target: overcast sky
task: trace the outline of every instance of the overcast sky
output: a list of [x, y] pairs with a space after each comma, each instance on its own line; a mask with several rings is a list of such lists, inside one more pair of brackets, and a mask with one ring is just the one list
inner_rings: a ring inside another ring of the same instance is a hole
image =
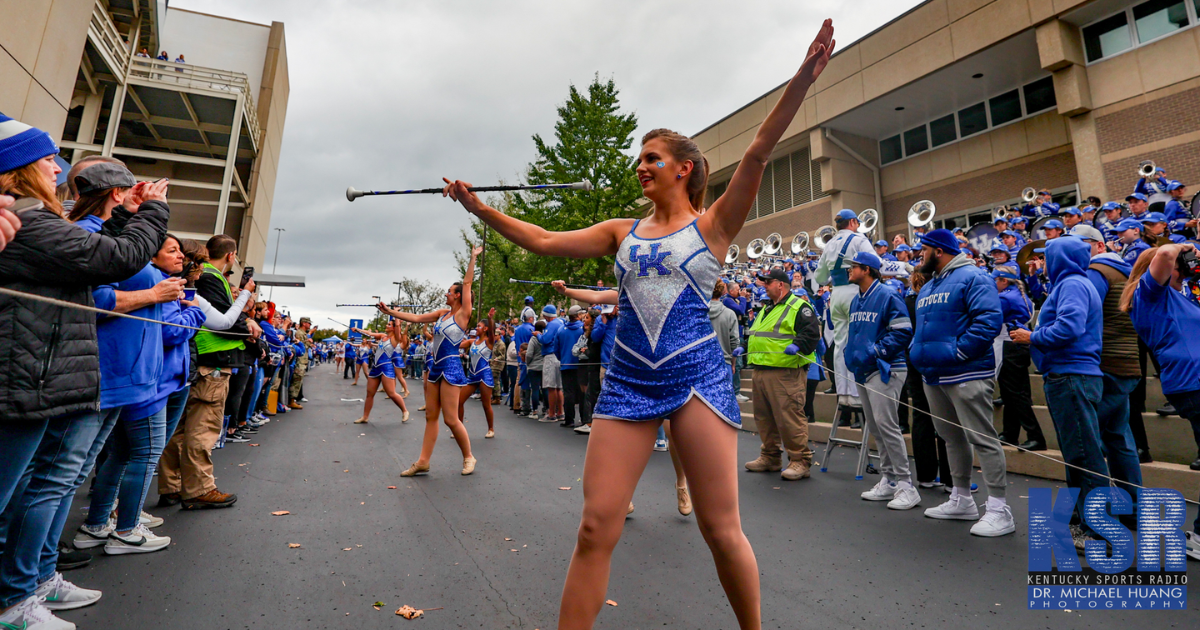
[[[366, 303], [372, 295], [395, 297], [392, 282], [406, 276], [448, 284], [456, 280], [452, 251], [461, 246], [459, 231], [470, 223], [463, 208], [438, 196], [365, 198], [349, 204], [343, 194], [348, 185], [361, 189], [423, 188], [438, 185], [442, 175], [482, 185], [516, 180], [534, 156], [533, 133], [552, 141], [557, 106], [565, 101], [569, 85], [585, 86], [596, 75], [615, 80], [624, 110], [637, 113], [640, 134], [659, 126], [692, 135], [782, 83], [795, 71], [823, 18], [833, 18], [840, 49], [919, 3], [915, 0], [742, 0], [543, 2], [308, 0], [172, 0], [171, 6], [267, 24], [278, 20], [285, 24], [291, 88], [270, 226], [284, 228], [277, 273], [305, 275], [308, 287], [275, 289], [274, 301], [324, 327], [371, 311], [333, 308], [339, 302]], [[271, 232], [263, 271], [270, 272], [275, 249], [275, 232]]]

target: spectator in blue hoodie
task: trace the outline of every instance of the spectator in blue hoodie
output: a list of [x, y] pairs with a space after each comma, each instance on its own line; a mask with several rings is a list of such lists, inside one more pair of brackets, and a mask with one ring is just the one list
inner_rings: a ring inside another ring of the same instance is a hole
[[548, 417], [560, 421], [564, 420], [561, 361], [558, 357], [559, 352], [556, 339], [558, 332], [563, 329], [564, 323], [558, 315], [558, 309], [552, 304], [547, 304], [542, 311], [542, 316], [548, 324], [540, 339], [543, 351], [543, 390], [546, 395]]
[[866, 501], [888, 501], [889, 509], [904, 510], [916, 507], [922, 499], [912, 482], [904, 436], [900, 429], [898, 415], [898, 399], [907, 375], [906, 351], [912, 338], [912, 325], [906, 306], [898, 293], [880, 282], [881, 258], [869, 252], [860, 251], [855, 256], [848, 272], [849, 282], [860, 290], [851, 303], [845, 361], [860, 388], [864, 419], [879, 449], [881, 478], [876, 486], [860, 495]]
[[[94, 491], [94, 512], [88, 516], [101, 522], [81, 526], [74, 542], [77, 548], [104, 546], [107, 554], [139, 553], [158, 550], [170, 544], [170, 537], [158, 537], [141, 524], [141, 508], [153, 471], [153, 464], [164, 447], [166, 419], [165, 405], [155, 410], [149, 403], [158, 395], [158, 382], [163, 370], [163, 341], [161, 325], [133, 319], [99, 316], [97, 324], [101, 372], [100, 408], [102, 428], [77, 479], [79, 485], [87, 478], [99, 452], [116, 428], [112, 462], [101, 469]], [[123, 205], [139, 206], [133, 175], [119, 162], [99, 162], [78, 172], [74, 180], [80, 196], [69, 216], [80, 228], [93, 233], [120, 233], [131, 215]], [[92, 291], [96, 307], [162, 322], [163, 304], [183, 298], [183, 278], [166, 278], [149, 262], [140, 272], [121, 282], [98, 286]], [[125, 495], [128, 508], [119, 511], [115, 528], [109, 526], [107, 517], [118, 492], [123, 473], [132, 481]]]
[[[1032, 357], [1043, 378], [1046, 399], [1065, 462], [1092, 472], [1083, 472], [1067, 466], [1066, 475], [1068, 487], [1080, 488], [1080, 499], [1075, 506], [1081, 517], [1083, 500], [1094, 488], [1107, 486], [1108, 469], [1100, 436], [1098, 405], [1102, 397], [1103, 383], [1100, 367], [1103, 321], [1100, 299], [1086, 272], [1091, 260], [1091, 247], [1079, 237], [1064, 237], [1048, 242], [1045, 249], [1047, 270], [1054, 289], [1041, 308], [1036, 331], [1020, 330], [1009, 331], [1014, 342], [1030, 344]], [[1090, 529], [1084, 524], [1083, 532], [1090, 535]]]
[[[971, 529], [971, 534], [992, 537], [1015, 532], [1015, 523], [1006, 501], [1006, 462], [993, 421], [993, 398], [995, 367], [993, 343], [1001, 328], [1001, 308], [994, 282], [965, 255], [960, 253], [958, 241], [950, 231], [936, 228], [922, 238], [922, 274], [930, 278], [921, 288], [917, 297], [914, 336], [910, 349], [910, 362], [921, 372], [936, 430], [946, 443], [953, 485], [950, 499], [942, 505], [925, 511], [927, 518], [979, 521]], [[973, 460], [972, 449], [979, 458], [989, 495], [985, 514], [981, 518], [970, 491]]]
[[[528, 366], [519, 350], [516, 354], [518, 363], [517, 383], [511, 384], [512, 390], [511, 405], [515, 413], [518, 409], [520, 414], [528, 415], [537, 409], [531, 409], [531, 385], [528, 379]], [[535, 319], [531, 308], [527, 306], [522, 313], [523, 321], [516, 329], [513, 336], [513, 341], [518, 349], [523, 345], [528, 343], [533, 334], [533, 323]]]
[[580, 417], [584, 423], [590, 422], [590, 418], [584, 417], [582, 392], [578, 378], [577, 364], [578, 360], [576, 355], [572, 350], [583, 332], [583, 322], [579, 320], [583, 310], [579, 305], [572, 305], [568, 310], [567, 319], [555, 337], [554, 352], [560, 363], [562, 389], [561, 392], [564, 417], [562, 427], [577, 428], [575, 406], [581, 406]]

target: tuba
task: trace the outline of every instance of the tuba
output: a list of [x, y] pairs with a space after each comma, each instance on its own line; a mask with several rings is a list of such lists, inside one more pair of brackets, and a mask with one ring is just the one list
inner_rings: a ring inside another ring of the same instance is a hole
[[756, 260], [763, 255], [766, 244], [763, 239], [756, 238], [748, 244], [746, 253], [748, 258], [751, 260]]
[[791, 250], [793, 254], [800, 254], [804, 252], [808, 249], [810, 238], [808, 232], [802, 231], [795, 235], [791, 242]]
[[837, 231], [832, 225], [827, 225], [818, 229], [813, 243], [816, 248], [823, 250], [829, 242], [836, 235]]
[[778, 255], [782, 248], [782, 236], [778, 233], [771, 233], [765, 238], [765, 243], [764, 255], [772, 257]]
[[732, 264], [736, 263], [740, 255], [740, 250], [739, 246], [735, 244], [731, 244], [727, 250], [727, 254], [725, 258], [725, 264]]
[[1007, 214], [1010, 208], [1006, 205], [1002, 205], [995, 208], [992, 215], [993, 221], [1000, 219], [1007, 219]]
[[857, 232], [864, 235], [869, 235], [873, 233], [878, 223], [879, 219], [877, 210], [871, 209], [865, 209], [859, 216], [860, 225]]
[[914, 204], [910, 209], [908, 213], [908, 223], [915, 228], [927, 226], [933, 220], [936, 210], [934, 203], [928, 200], [922, 200]]
[[1031, 204], [1036, 200], [1037, 196], [1037, 191], [1032, 187], [1027, 187], [1022, 191], [1021, 196], [1022, 201], [1027, 204]]
[[1139, 178], [1146, 179], [1150, 179], [1154, 177], [1157, 170], [1156, 164], [1151, 160], [1145, 160], [1139, 163], [1138, 172]]

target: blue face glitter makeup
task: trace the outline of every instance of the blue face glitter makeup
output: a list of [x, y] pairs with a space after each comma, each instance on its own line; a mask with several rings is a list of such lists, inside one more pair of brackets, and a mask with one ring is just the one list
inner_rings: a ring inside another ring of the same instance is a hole
[[660, 161], [656, 163], [656, 166], [661, 169], [665, 167], [665, 162]]

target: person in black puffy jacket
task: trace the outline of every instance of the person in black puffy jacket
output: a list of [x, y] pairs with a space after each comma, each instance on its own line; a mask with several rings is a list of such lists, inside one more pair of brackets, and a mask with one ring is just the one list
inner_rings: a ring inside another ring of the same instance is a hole
[[[5, 367], [0, 372], [0, 506], [5, 507], [5, 521], [11, 523], [0, 568], [0, 621], [18, 627], [49, 615], [40, 601], [44, 596], [52, 609], [73, 608], [98, 601], [100, 592], [75, 587], [55, 573], [56, 554], [42, 554], [42, 549], [56, 549], [63, 523], [54, 518], [62, 501], [69, 500], [99, 430], [99, 363], [95, 313], [9, 295], [0, 295], [0, 353]], [[116, 237], [111, 232], [89, 233], [67, 221], [54, 194], [55, 178], [60, 171], [52, 159], [59, 151], [47, 133], [0, 115], [0, 193], [39, 200], [41, 204], [18, 212], [22, 227], [0, 255], [0, 287], [91, 307], [93, 286], [121, 281], [140, 271], [156, 252], [166, 232], [169, 210], [165, 202], [166, 182], [114, 191], [131, 211], [119, 213], [123, 228]], [[28, 471], [31, 476], [22, 495], [13, 496], [19, 480]]]

